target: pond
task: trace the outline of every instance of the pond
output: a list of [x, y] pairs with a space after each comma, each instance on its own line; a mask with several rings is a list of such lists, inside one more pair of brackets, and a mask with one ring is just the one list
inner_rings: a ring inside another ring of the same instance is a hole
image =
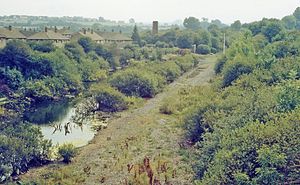
[[25, 112], [24, 115], [25, 120], [37, 125], [40, 127], [45, 139], [51, 139], [53, 144], [54, 145], [58, 144], [60, 145], [64, 143], [73, 143], [76, 147], [80, 147], [86, 145], [91, 140], [92, 140], [96, 132], [91, 128], [91, 124], [89, 120], [82, 120], [79, 125], [73, 121], [76, 114], [76, 105], [80, 102], [65, 100], [64, 101], [52, 102], [46, 102], [38, 105]]

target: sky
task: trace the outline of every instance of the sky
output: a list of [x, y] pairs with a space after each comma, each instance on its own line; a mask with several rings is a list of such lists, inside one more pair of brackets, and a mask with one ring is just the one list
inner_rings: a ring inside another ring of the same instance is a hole
[[209, 18], [209, 20], [218, 19], [225, 23], [230, 24], [236, 20], [240, 20], [243, 23], [260, 20], [265, 17], [268, 18], [280, 18], [292, 14], [295, 9], [300, 6], [300, 0], [79, 0], [1, 0], [0, 5], [0, 15], [31, 15], [54, 16], [79, 16], [96, 18], [101, 16], [106, 19], [127, 21], [131, 18], [134, 18], [138, 22], [150, 23], [154, 20], [158, 20], [160, 22], [172, 22], [176, 20], [182, 20], [186, 17], [193, 16], [200, 19], [203, 17]]

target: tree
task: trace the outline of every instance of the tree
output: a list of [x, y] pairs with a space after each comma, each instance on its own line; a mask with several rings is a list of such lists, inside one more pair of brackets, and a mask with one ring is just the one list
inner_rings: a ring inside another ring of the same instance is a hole
[[190, 18], [185, 18], [184, 21], [183, 25], [188, 29], [192, 29], [194, 30], [200, 28], [200, 24], [199, 19], [198, 19], [194, 17], [188, 17]]
[[297, 8], [294, 12], [293, 14], [298, 21], [300, 21], [300, 7], [297, 7]]
[[284, 28], [280, 22], [276, 21], [268, 21], [266, 25], [262, 29], [262, 33], [266, 36], [270, 43], [271, 42], [275, 40], [279, 37], [280, 37], [280, 35], [284, 29]]
[[232, 25], [231, 23], [231, 28], [234, 30], [239, 31], [241, 29], [242, 25], [240, 21], [238, 20], [236, 20]]
[[133, 41], [133, 42], [137, 44], [141, 47], [142, 45], [141, 39], [138, 31], [137, 25], [135, 25], [133, 30], [132, 37], [131, 37]]
[[132, 18], [130, 18], [129, 21], [130, 24], [135, 24], [135, 20]]
[[203, 44], [207, 45], [211, 45], [211, 36], [209, 32], [205, 30], [201, 30], [195, 35], [194, 39], [194, 43], [197, 45]]
[[290, 16], [286, 16], [282, 18], [282, 21], [286, 29], [293, 29], [295, 28], [297, 23], [297, 18], [296, 20], [295, 16], [291, 15]]
[[183, 34], [178, 37], [176, 43], [177, 41], [177, 46], [180, 48], [191, 48], [193, 43], [193, 39], [191, 38], [192, 37], [186, 34]]
[[211, 50], [210, 47], [207, 45], [201, 44], [197, 46], [196, 52], [199, 54], [205, 54], [203, 55], [208, 54], [212, 51]]
[[85, 52], [86, 53], [87, 53], [93, 50], [94, 48], [94, 44], [92, 40], [90, 38], [86, 37], [83, 37], [79, 39], [78, 42], [83, 48]]

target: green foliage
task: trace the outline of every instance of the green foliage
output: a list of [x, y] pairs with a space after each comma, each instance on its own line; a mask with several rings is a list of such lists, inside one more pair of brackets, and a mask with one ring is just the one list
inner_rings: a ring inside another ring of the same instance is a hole
[[226, 87], [232, 84], [232, 82], [233, 82], [242, 75], [244, 74], [248, 74], [252, 72], [253, 70], [253, 68], [251, 64], [237, 61], [231, 65], [227, 65], [224, 69], [223, 74], [224, 74], [223, 81], [223, 86]]
[[174, 81], [176, 79], [181, 75], [181, 70], [179, 66], [174, 62], [168, 61], [169, 62], [164, 62], [161, 64], [158, 63], [158, 64], [154, 66], [153, 71], [154, 72], [164, 77], [168, 83], [170, 83]]
[[72, 59], [77, 60], [75, 61], [80, 61], [81, 58], [85, 56], [84, 50], [83, 49], [79, 44], [74, 42], [69, 42], [71, 43], [66, 43], [64, 47], [68, 52], [70, 52]]
[[238, 20], [237, 20], [229, 26], [231, 27], [231, 28], [237, 31], [239, 31], [242, 27], [242, 25], [240, 21]]
[[176, 41], [177, 46], [180, 48], [191, 48], [193, 43], [193, 40], [190, 35], [186, 34], [182, 34], [179, 36], [178, 37]]
[[129, 96], [148, 97], [152, 97], [158, 93], [161, 89], [162, 85], [164, 84], [163, 79], [161, 76], [157, 75], [154, 73], [150, 72], [140, 69], [127, 69], [129, 70], [124, 70], [114, 74], [110, 80], [110, 84], [114, 87], [115, 87], [120, 91], [125, 94]]
[[297, 7], [293, 14], [294, 17], [298, 20], [300, 20], [300, 7]]
[[0, 175], [2, 180], [3, 176], [7, 179], [10, 175], [15, 174], [19, 174], [28, 170], [30, 164], [41, 164], [48, 159], [48, 156], [51, 145], [51, 142], [43, 139], [43, 136], [39, 128], [28, 123], [19, 122], [15, 120], [10, 122], [2, 122], [0, 126], [0, 151], [1, 155], [0, 162]]
[[29, 45], [33, 50], [41, 52], [48, 52], [46, 53], [52, 52], [56, 49], [55, 48], [52, 41], [46, 41], [36, 42], [32, 41], [34, 42], [29, 42]]
[[195, 29], [193, 30], [200, 28], [200, 22], [197, 18], [193, 17], [188, 17], [190, 18], [185, 18], [184, 21], [183, 25], [185, 25], [183, 26], [189, 29]]
[[203, 55], [211, 53], [211, 48], [207, 45], [201, 44], [197, 46], [196, 52], [199, 54], [203, 54]]
[[296, 109], [300, 104], [300, 89], [299, 82], [297, 82], [287, 81], [281, 88], [281, 90], [278, 95], [278, 107], [279, 111], [284, 112], [290, 111]]
[[269, 41], [270, 42], [271, 42], [281, 39], [284, 29], [284, 27], [280, 24], [282, 23], [272, 21], [270, 22], [269, 22], [262, 28], [262, 32], [266, 37]]
[[58, 152], [61, 157], [63, 158], [63, 162], [68, 163], [70, 163], [72, 159], [73, 158], [74, 158], [77, 152], [77, 151], [73, 144], [65, 144], [61, 145], [58, 149]]
[[291, 15], [290, 16], [286, 16], [282, 18], [282, 21], [285, 27], [285, 28], [290, 30], [295, 29], [297, 24], [297, 20], [295, 16]]
[[93, 42], [90, 38], [86, 37], [82, 37], [78, 40], [78, 44], [82, 46], [84, 50], [85, 53], [87, 53], [93, 50], [94, 50], [95, 46], [95, 42], [94, 44]]
[[124, 110], [128, 108], [128, 106], [126, 100], [126, 96], [125, 96], [121, 93], [108, 85], [94, 85], [91, 87], [91, 91], [92, 93], [99, 105], [98, 109], [101, 111], [108, 112], [116, 112]]
[[220, 74], [223, 70], [224, 66], [226, 62], [227, 61], [225, 57], [222, 57], [221, 59], [220, 57], [215, 65], [214, 69], [216, 74]]
[[138, 30], [137, 25], [135, 25], [133, 31], [131, 38], [132, 38], [133, 42], [139, 45], [140, 46], [142, 46], [142, 44], [140, 36]]
[[20, 87], [21, 87], [24, 82], [24, 79], [22, 73], [14, 68], [13, 69], [7, 68], [0, 68], [0, 78], [6, 82], [9, 86], [11, 89], [16, 90]]
[[183, 126], [186, 130], [186, 136], [188, 140], [195, 144], [196, 150], [196, 161], [194, 167], [197, 177], [196, 184], [286, 184], [297, 183], [299, 178], [299, 169], [298, 165], [300, 141], [298, 136], [299, 128], [299, 76], [300, 72], [298, 35], [297, 31], [285, 34], [278, 20], [265, 20], [254, 23], [249, 26], [256, 33], [254, 37], [245, 32], [235, 39], [227, 50], [225, 55], [221, 57], [215, 67], [217, 77], [209, 87], [184, 88], [179, 95], [166, 101], [160, 109], [162, 113], [183, 115]]
[[175, 62], [180, 68], [182, 72], [186, 72], [187, 71], [196, 65], [196, 61], [198, 61], [194, 59], [192, 55], [187, 55], [180, 57], [175, 57], [171, 59], [175, 61]]

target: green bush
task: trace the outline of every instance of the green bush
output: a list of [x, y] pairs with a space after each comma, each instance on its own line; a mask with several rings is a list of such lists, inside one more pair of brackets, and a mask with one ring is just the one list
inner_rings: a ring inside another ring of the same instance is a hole
[[82, 46], [84, 50], [85, 53], [87, 53], [95, 49], [95, 44], [90, 38], [86, 37], [82, 37], [78, 40], [78, 44]]
[[164, 77], [169, 84], [179, 77], [181, 73], [181, 69], [180, 68], [175, 62], [169, 61], [167, 62], [159, 63], [155, 65], [152, 66], [154, 66], [152, 70], [156, 73]]
[[136, 96], [146, 98], [154, 97], [158, 92], [160, 92], [165, 83], [162, 77], [152, 72], [141, 69], [130, 69], [126, 70], [115, 73], [109, 81], [112, 86], [117, 88], [120, 91], [125, 94], [129, 96]]
[[186, 72], [192, 68], [196, 65], [196, 61], [194, 57], [190, 54], [188, 54], [184, 56], [177, 56], [173, 58], [170, 59], [173, 60], [174, 60], [177, 65], [180, 66], [182, 72]]
[[98, 107], [100, 111], [109, 112], [115, 112], [124, 110], [128, 108], [128, 105], [126, 101], [126, 96], [125, 96], [121, 93], [115, 89], [107, 85], [93, 85], [91, 88], [92, 93], [99, 105], [99, 107]]
[[74, 158], [77, 152], [77, 151], [73, 144], [65, 144], [61, 145], [58, 149], [58, 152], [61, 157], [63, 158], [63, 162], [68, 163], [70, 163], [72, 158]]
[[197, 46], [196, 52], [199, 54], [204, 54], [202, 55], [209, 54], [211, 52], [211, 48], [207, 45], [201, 44]]
[[234, 81], [242, 75], [244, 74], [248, 74], [252, 72], [253, 70], [253, 69], [252, 65], [247, 63], [241, 62], [235, 62], [232, 64], [230, 64], [226, 66], [223, 72], [224, 75], [223, 80], [223, 87], [226, 87], [232, 84], [233, 80]]
[[42, 52], [48, 52], [46, 53], [53, 52], [55, 49], [55, 47], [52, 41], [43, 41], [39, 42], [31, 41], [33, 42], [29, 42], [29, 46], [34, 50]]
[[218, 59], [217, 63], [215, 65], [214, 69], [216, 74], [217, 74], [221, 73], [227, 60], [226, 57], [221, 57], [223, 58]]

